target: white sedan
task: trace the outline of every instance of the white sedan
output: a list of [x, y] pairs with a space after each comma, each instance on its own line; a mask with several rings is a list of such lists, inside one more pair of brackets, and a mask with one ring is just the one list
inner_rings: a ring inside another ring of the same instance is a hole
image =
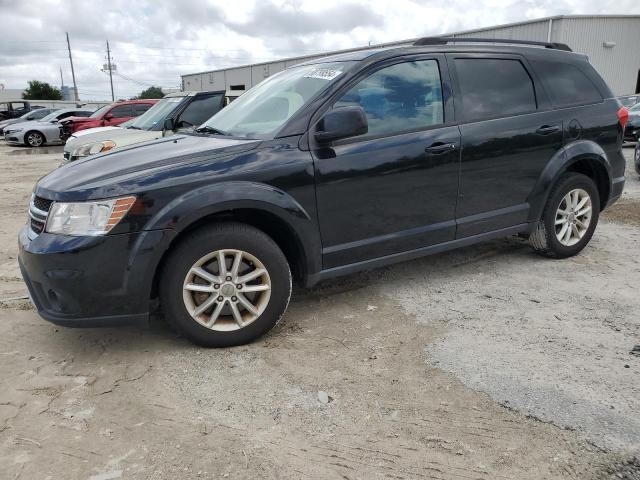
[[5, 141], [11, 145], [25, 145], [33, 147], [39, 147], [48, 144], [61, 144], [59, 120], [72, 116], [89, 117], [94, 110], [74, 108], [68, 108], [55, 111], [40, 120], [17, 123], [10, 125], [4, 129]]

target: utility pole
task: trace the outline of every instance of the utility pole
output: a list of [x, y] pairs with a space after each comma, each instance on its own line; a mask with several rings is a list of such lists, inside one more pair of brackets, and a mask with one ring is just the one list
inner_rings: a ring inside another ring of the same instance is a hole
[[74, 88], [75, 101], [78, 102], [79, 98], [77, 86], [76, 82], [74, 69], [70, 44], [68, 32], [66, 32], [66, 39], [68, 47], [68, 51], [71, 69], [72, 77]]
[[107, 65], [109, 73], [111, 90], [112, 101], [115, 101], [113, 84], [112, 75], [112, 68], [110, 52], [109, 43], [107, 39], [106, 43], [107, 49]]

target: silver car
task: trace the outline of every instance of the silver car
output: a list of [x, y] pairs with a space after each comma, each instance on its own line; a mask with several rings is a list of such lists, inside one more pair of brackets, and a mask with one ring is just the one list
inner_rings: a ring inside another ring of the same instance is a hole
[[0, 121], [0, 135], [4, 135], [4, 129], [13, 124], [25, 122], [35, 120], [39, 120], [53, 112], [59, 109], [54, 108], [38, 108], [33, 110], [32, 110], [17, 118], [9, 119]]
[[5, 141], [11, 145], [25, 145], [33, 147], [38, 147], [47, 144], [61, 144], [60, 131], [58, 121], [67, 117], [74, 116], [89, 117], [94, 110], [77, 108], [69, 108], [55, 111], [44, 117], [40, 120], [17, 123], [10, 125], [4, 129]]

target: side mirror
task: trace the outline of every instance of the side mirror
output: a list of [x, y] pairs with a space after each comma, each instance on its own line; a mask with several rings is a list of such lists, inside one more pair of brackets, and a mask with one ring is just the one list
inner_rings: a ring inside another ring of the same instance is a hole
[[365, 134], [368, 132], [368, 125], [366, 115], [362, 107], [358, 106], [346, 106], [327, 111], [318, 124], [318, 131], [315, 132], [314, 137], [318, 143], [324, 143]]
[[105, 121], [109, 121], [113, 119], [113, 115], [112, 114], [109, 114], [105, 115], [104, 119]]
[[164, 119], [163, 130], [168, 131], [173, 131], [175, 128], [175, 124], [174, 119], [170, 118]]

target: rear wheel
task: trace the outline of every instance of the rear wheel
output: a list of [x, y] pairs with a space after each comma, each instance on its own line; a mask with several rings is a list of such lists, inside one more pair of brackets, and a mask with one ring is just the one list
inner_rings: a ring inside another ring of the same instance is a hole
[[193, 342], [206, 347], [226, 347], [249, 343], [270, 330], [284, 314], [291, 294], [291, 274], [286, 258], [273, 240], [261, 231], [250, 226], [237, 223], [225, 223], [197, 230], [179, 244], [169, 257], [162, 274], [160, 291], [163, 310], [169, 321], [181, 332]]
[[28, 146], [35, 147], [39, 147], [45, 144], [45, 139], [43, 134], [37, 131], [29, 131], [25, 136], [25, 142]]
[[589, 242], [596, 227], [599, 218], [600, 202], [598, 190], [592, 179], [582, 174], [571, 172], [567, 172], [558, 181], [550, 194], [541, 219], [530, 236], [530, 245], [539, 253], [556, 258], [565, 258], [579, 253]]

